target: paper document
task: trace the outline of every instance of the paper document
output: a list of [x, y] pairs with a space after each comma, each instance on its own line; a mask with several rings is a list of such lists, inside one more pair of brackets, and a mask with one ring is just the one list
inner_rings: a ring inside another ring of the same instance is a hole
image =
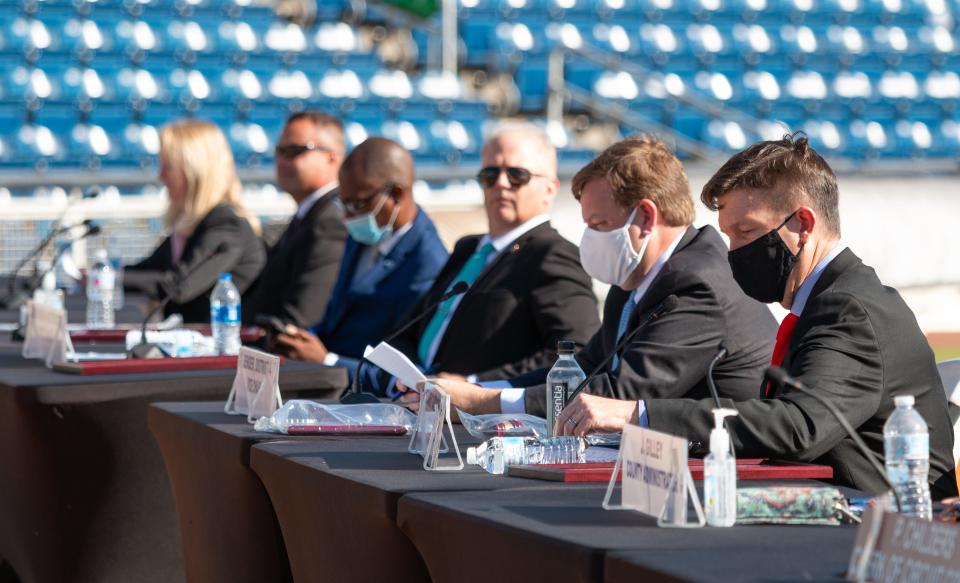
[[400, 382], [410, 389], [415, 391], [418, 382], [427, 379], [408, 357], [385, 342], [380, 342], [375, 349], [367, 346], [364, 353], [366, 359], [397, 378]]

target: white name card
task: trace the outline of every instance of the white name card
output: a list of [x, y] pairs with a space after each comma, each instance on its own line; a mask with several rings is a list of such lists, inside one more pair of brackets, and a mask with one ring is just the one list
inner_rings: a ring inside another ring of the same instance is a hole
[[57, 309], [41, 303], [30, 300], [27, 303], [27, 321], [22, 356], [29, 359], [42, 359], [48, 368], [66, 361], [68, 355], [74, 351], [68, 330], [66, 313], [64, 309]]
[[960, 581], [960, 525], [954, 523], [932, 522], [892, 512], [884, 512], [873, 506], [864, 511], [847, 572], [847, 579], [851, 581], [871, 581], [879, 583]]
[[[698, 497], [688, 467], [688, 442], [684, 439], [632, 425], [627, 425], [623, 432], [619, 454], [603, 504], [604, 509], [631, 509], [656, 518], [659, 526], [688, 527], [701, 526], [705, 523]], [[622, 472], [621, 504], [611, 504], [610, 500], [621, 468]], [[692, 496], [697, 522], [687, 523], [687, 504]]]
[[272, 415], [282, 404], [279, 386], [279, 357], [247, 347], [241, 347], [238, 357], [237, 372], [231, 390], [224, 407], [224, 412], [230, 414], [247, 415], [248, 422], [253, 423], [260, 417]]

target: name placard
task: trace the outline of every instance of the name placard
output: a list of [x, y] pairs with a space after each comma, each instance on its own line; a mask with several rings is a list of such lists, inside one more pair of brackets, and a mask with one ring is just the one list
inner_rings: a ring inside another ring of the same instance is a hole
[[247, 347], [241, 347], [238, 355], [237, 372], [231, 390], [224, 407], [224, 413], [248, 416], [248, 422], [253, 423], [260, 417], [272, 415], [282, 404], [279, 386], [279, 357]]
[[869, 581], [879, 583], [960, 581], [960, 525], [954, 523], [932, 522], [870, 507], [864, 512], [855, 542], [847, 573], [847, 580], [860, 582]]
[[[632, 425], [624, 427], [619, 454], [603, 504], [604, 509], [631, 509], [658, 519], [658, 525], [679, 527], [702, 526], [704, 522], [702, 511], [688, 468], [688, 444], [685, 439]], [[618, 473], [622, 468], [622, 491], [620, 504], [610, 504]], [[692, 496], [698, 522], [687, 523], [687, 511], [688, 499]]]
[[47, 367], [65, 362], [68, 354], [74, 352], [67, 326], [67, 319], [65, 310], [56, 308], [30, 300], [27, 304], [27, 321], [22, 354], [23, 358], [44, 360]]

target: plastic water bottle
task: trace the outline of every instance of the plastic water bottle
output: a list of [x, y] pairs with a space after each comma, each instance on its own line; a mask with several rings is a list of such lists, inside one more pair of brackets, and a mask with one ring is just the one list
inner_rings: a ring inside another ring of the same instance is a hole
[[889, 479], [899, 496], [903, 514], [930, 520], [932, 509], [928, 478], [929, 466], [929, 437], [927, 424], [922, 417], [914, 408], [914, 396], [896, 396], [894, 400], [896, 408], [884, 425], [884, 451], [886, 472]]
[[241, 299], [240, 293], [234, 284], [230, 273], [223, 273], [219, 275], [218, 282], [214, 288], [210, 298], [211, 320], [211, 326], [215, 350], [220, 355], [237, 355], [241, 346], [240, 335], [240, 321]]
[[563, 436], [543, 439], [532, 437], [494, 437], [476, 447], [467, 449], [467, 463], [480, 466], [489, 473], [500, 475], [511, 465], [535, 464], [552, 464], [583, 463], [585, 454], [586, 443], [582, 438], [575, 436]]
[[114, 303], [113, 295], [115, 287], [115, 275], [110, 263], [105, 249], [101, 249], [96, 252], [94, 264], [88, 272], [86, 291], [87, 298], [86, 309], [86, 324], [89, 329], [106, 328], [113, 328], [115, 323], [114, 312]]
[[123, 286], [124, 272], [124, 266], [122, 257], [118, 255], [111, 255], [109, 259], [111, 266], [114, 270], [115, 279], [114, 300], [113, 302], [115, 311], [121, 310], [124, 305], [124, 290]]
[[566, 405], [569, 394], [573, 392], [586, 377], [586, 376], [574, 357], [576, 346], [574, 342], [569, 340], [560, 340], [558, 344], [558, 359], [547, 375], [547, 390], [546, 394], [547, 402], [547, 430], [551, 435], [555, 435], [554, 427], [556, 419]]

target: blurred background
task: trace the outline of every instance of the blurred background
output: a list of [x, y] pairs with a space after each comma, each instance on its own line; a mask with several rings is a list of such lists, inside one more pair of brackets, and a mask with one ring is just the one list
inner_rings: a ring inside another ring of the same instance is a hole
[[[90, 249], [105, 247], [129, 264], [154, 248], [161, 236], [166, 197], [155, 176], [159, 126], [184, 116], [208, 119], [224, 128], [241, 172], [246, 204], [263, 219], [267, 240], [280, 234], [295, 206], [273, 183], [273, 146], [287, 115], [310, 107], [343, 118], [351, 146], [374, 134], [390, 137], [414, 152], [418, 170], [417, 199], [434, 217], [448, 245], [463, 233], [485, 231], [481, 191], [474, 180], [485, 126], [503, 119], [528, 119], [543, 126], [559, 150], [563, 183], [555, 215], [556, 226], [576, 243], [583, 229], [567, 180], [600, 149], [623, 136], [647, 131], [672, 144], [687, 164], [694, 195], [728, 155], [755, 141], [802, 129], [840, 175], [843, 239], [909, 301], [940, 359], [960, 356], [960, 261], [957, 257], [960, 75], [960, 0], [392, 0], [388, 3], [340, 0], [284, 0], [269, 4], [238, 0], [0, 0], [0, 273], [7, 272], [64, 217], [65, 225], [91, 218], [103, 227], [101, 236], [74, 244], [73, 256], [82, 266]], [[715, 223], [715, 216], [701, 207], [697, 223]]]

